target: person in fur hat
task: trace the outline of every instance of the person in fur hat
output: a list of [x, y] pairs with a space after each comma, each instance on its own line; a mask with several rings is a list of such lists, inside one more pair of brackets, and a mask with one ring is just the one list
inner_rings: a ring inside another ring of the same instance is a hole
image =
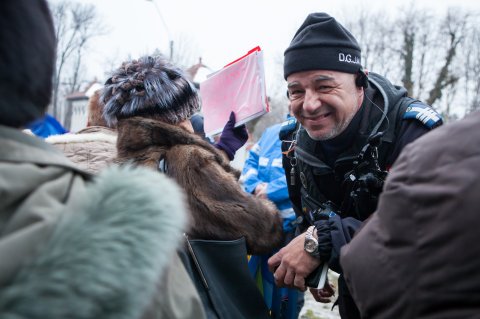
[[[157, 169], [162, 158], [168, 164], [168, 174], [174, 178], [187, 193], [192, 222], [188, 233], [193, 238], [227, 240], [236, 239], [243, 236], [246, 238], [248, 253], [261, 254], [269, 252], [282, 243], [282, 227], [280, 217], [276, 208], [270, 201], [256, 198], [244, 193], [237, 181], [240, 172], [231, 167], [220, 151], [194, 134], [189, 118], [200, 109], [200, 101], [196, 89], [179, 68], [171, 64], [162, 56], [144, 56], [139, 59], [124, 62], [106, 82], [102, 94], [102, 101], [104, 105], [104, 117], [109, 125], [117, 125], [118, 134], [117, 149], [119, 162], [129, 162]], [[227, 125], [219, 140], [222, 141], [225, 133], [230, 136], [232, 128]], [[228, 140], [223, 142], [227, 149], [234, 149]]]
[[[174, 274], [167, 267], [175, 253], [186, 224], [186, 207], [181, 189], [172, 180], [143, 168], [111, 167], [95, 178], [77, 167], [53, 147], [39, 138], [23, 133], [22, 128], [44, 115], [51, 98], [56, 42], [52, 18], [46, 0], [5, 0], [0, 2], [0, 71], [0, 197], [0, 319], [24, 318], [37, 319], [96, 319], [205, 318], [202, 305], [193, 285], [186, 272]], [[157, 286], [164, 275], [183, 292], [164, 290], [159, 295]], [[182, 305], [180, 309], [163, 308], [165, 299], [172, 299], [171, 304]]]
[[200, 100], [196, 90], [183, 72], [162, 56], [144, 56], [136, 60], [125, 61], [112, 75], [107, 81], [103, 89], [104, 117], [109, 125], [117, 125], [118, 135], [117, 143], [118, 161], [132, 163], [164, 171], [176, 180], [187, 194], [191, 223], [187, 233], [190, 239], [223, 240], [227, 241], [245, 237], [248, 254], [264, 254], [281, 245], [283, 239], [281, 218], [274, 204], [266, 199], [256, 198], [244, 192], [238, 182], [240, 172], [231, 167], [222, 151], [226, 152], [230, 160], [244, 141], [242, 129], [234, 129], [235, 120], [233, 112], [226, 125], [217, 144], [213, 146], [194, 133], [190, 119], [200, 108]]
[[71, 133], [59, 135], [52, 135], [45, 140], [49, 143], [52, 144], [60, 150], [73, 162], [86, 171], [96, 174], [106, 167], [111, 164], [116, 157], [116, 143], [117, 137], [115, 129], [107, 124], [103, 117], [103, 105], [99, 102], [100, 90], [97, 90], [90, 98], [88, 104], [88, 116], [87, 127], [75, 133]]

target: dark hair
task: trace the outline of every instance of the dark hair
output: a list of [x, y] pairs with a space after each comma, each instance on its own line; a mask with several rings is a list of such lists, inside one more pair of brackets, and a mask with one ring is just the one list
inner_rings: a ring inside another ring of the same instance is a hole
[[56, 44], [53, 23], [47, 3], [43, 0], [1, 0], [0, 5], [1, 11], [0, 26], [0, 124], [15, 127], [21, 127], [38, 118], [43, 116], [50, 101], [52, 89], [52, 77], [54, 68]]
[[200, 102], [197, 91], [182, 70], [174, 66], [164, 56], [144, 56], [137, 60], [124, 62], [120, 68], [114, 71], [113, 75], [106, 81], [102, 94], [101, 100], [105, 105], [103, 114], [106, 121], [111, 125], [116, 123], [119, 119], [139, 116], [158, 119], [171, 124], [175, 124], [190, 118], [200, 107]]

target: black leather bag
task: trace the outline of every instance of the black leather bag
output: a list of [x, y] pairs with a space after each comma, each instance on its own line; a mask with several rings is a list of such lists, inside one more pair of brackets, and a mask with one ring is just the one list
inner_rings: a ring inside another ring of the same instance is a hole
[[193, 280], [203, 302], [205, 309], [208, 318], [229, 319], [237, 319], [253, 318], [257, 319], [270, 318], [269, 312], [248, 268], [245, 238], [230, 241], [208, 240], [194, 240], [186, 238], [186, 243], [183, 251], [179, 253], [186, 268]]
[[[185, 234], [185, 245], [178, 253], [187, 271], [191, 277], [201, 298], [208, 319], [270, 319], [269, 311], [258, 288], [248, 268], [246, 243], [244, 238], [229, 241], [215, 240], [190, 239]], [[158, 168], [160, 172], [168, 174], [166, 159], [160, 159]]]

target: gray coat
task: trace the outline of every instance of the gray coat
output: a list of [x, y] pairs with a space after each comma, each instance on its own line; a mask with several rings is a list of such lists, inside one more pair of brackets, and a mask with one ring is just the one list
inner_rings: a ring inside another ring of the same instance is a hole
[[388, 177], [376, 212], [341, 252], [341, 263], [348, 286], [364, 318], [477, 318], [480, 313], [480, 173], [480, 111], [469, 115], [463, 120], [439, 128], [408, 145], [401, 153]]
[[186, 223], [183, 193], [171, 180], [159, 174], [151, 174], [150, 170], [112, 167], [108, 169], [92, 182], [90, 176], [78, 169], [54, 148], [38, 139], [11, 128], [0, 126], [0, 315], [1, 319], [20, 318], [116, 318], [204, 318], [200, 300], [191, 281], [175, 254]]

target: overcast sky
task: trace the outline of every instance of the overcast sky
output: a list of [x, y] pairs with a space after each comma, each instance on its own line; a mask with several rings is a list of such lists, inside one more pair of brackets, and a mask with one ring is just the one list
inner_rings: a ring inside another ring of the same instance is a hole
[[[191, 41], [191, 51], [203, 59], [204, 64], [208, 65], [212, 70], [216, 70], [245, 53], [250, 49], [258, 45], [264, 50], [267, 78], [279, 67], [274, 61], [280, 59], [295, 32], [309, 13], [323, 11], [335, 16], [341, 23], [346, 15], [355, 14], [363, 1], [365, 7], [393, 14], [408, 2], [400, 0], [372, 0], [366, 1], [344, 0], [262, 0], [245, 0], [239, 1], [219, 0], [82, 0], [94, 4], [108, 29], [108, 35], [96, 39], [91, 45], [87, 58], [88, 75], [95, 76], [102, 82], [105, 78], [105, 71], [114, 60], [116, 65], [129, 56], [135, 57], [153, 52], [158, 47], [162, 52], [169, 53], [169, 41]], [[448, 6], [457, 6], [480, 10], [480, 0], [416, 0], [415, 5], [419, 7], [426, 7], [440, 13], [444, 12]]]

